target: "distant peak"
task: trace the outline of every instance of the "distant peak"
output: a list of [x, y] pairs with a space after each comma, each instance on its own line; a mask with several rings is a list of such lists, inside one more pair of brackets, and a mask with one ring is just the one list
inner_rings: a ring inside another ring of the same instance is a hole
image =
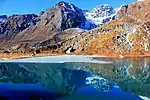
[[90, 12], [94, 14], [92, 15], [94, 18], [99, 17], [104, 17], [109, 16], [116, 13], [115, 9], [111, 6], [110, 6], [107, 4], [104, 4], [100, 5], [95, 8]]
[[109, 10], [113, 11], [115, 9], [111, 6], [108, 5], [110, 4], [104, 4], [100, 5], [96, 6], [97, 7], [93, 9], [92, 12], [96, 12], [103, 11], [101, 12]]
[[112, 20], [115, 20], [115, 17], [117, 12], [119, 8], [114, 8], [108, 4], [102, 4], [95, 7], [95, 8], [90, 11], [85, 11], [85, 15], [87, 19], [93, 22], [97, 25], [102, 25]]
[[106, 7], [110, 5], [108, 4], [102, 4], [95, 7], [97, 8], [102, 7]]
[[104, 4], [96, 6], [96, 8], [111, 8], [113, 7], [108, 4]]

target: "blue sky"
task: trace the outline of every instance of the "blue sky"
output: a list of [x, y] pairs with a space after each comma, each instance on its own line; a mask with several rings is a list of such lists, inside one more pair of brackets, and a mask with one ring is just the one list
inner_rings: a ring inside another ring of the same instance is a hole
[[[35, 13], [37, 13], [53, 6], [60, 1], [62, 1], [62, 0], [0, 0], [0, 15], [5, 14], [9, 15], [16, 14]], [[95, 7], [101, 4], [108, 4], [114, 7], [118, 7], [123, 4], [131, 4], [129, 3], [133, 2], [137, 0], [64, 0], [63, 1], [70, 2], [83, 9], [86, 9], [90, 10]]]

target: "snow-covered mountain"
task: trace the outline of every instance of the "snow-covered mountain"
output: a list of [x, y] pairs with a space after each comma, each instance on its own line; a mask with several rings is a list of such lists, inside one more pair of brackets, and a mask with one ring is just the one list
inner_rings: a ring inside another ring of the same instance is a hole
[[0, 23], [4, 22], [7, 18], [7, 15], [0, 15]]
[[91, 22], [95, 23], [97, 25], [101, 25], [106, 23], [110, 21], [110, 20], [114, 20], [115, 18], [116, 13], [118, 10], [119, 9], [115, 8], [112, 7], [107, 4], [102, 4], [104, 5], [100, 5], [93, 9], [94, 10], [89, 11], [85, 11], [85, 15], [88, 21]]

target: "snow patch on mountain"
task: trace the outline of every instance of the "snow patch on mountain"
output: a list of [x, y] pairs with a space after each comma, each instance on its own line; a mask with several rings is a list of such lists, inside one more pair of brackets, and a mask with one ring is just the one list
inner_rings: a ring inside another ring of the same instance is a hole
[[146, 1], [144, 0], [136, 0], [139, 1]]
[[107, 4], [102, 4], [104, 5], [100, 5], [93, 9], [94, 10], [89, 11], [85, 11], [85, 14], [87, 21], [95, 23], [97, 25], [102, 25], [112, 20], [115, 20], [115, 16], [118, 10], [118, 8], [114, 8], [110, 6]]
[[144, 100], [150, 100], [150, 98], [142, 96], [139, 97], [142, 98]]

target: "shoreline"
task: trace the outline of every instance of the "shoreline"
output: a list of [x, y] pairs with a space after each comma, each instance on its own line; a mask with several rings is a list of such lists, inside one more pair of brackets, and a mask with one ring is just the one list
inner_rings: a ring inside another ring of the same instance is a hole
[[84, 55], [80, 54], [82, 55], [78, 54], [77, 55], [75, 54], [52, 54], [50, 53], [46, 54], [42, 53], [44, 54], [40, 53], [42, 54], [36, 54], [34, 57], [33, 54], [26, 54], [16, 53], [10, 54], [0, 53], [0, 60], [9, 60], [18, 59], [33, 58], [40, 57], [55, 56], [82, 56], [94, 58], [99, 57], [114, 58], [136, 58], [141, 57], [139, 58], [146, 57], [150, 57], [150, 54], [140, 55], [110, 55], [112, 56], [108, 55], [109, 56], [105, 55], [88, 55], [82, 54]]
[[20, 59], [7, 59], [1, 60], [0, 58], [0, 63], [12, 63], [10, 62], [17, 63], [68, 63], [72, 62], [70, 63], [74, 62], [78, 63], [82, 62], [87, 63], [87, 62], [94, 63], [98, 63], [103, 64], [114, 63], [110, 61], [104, 61], [92, 59], [92, 56], [78, 55], [60, 55], [58, 56], [48, 56], [36, 57]]

